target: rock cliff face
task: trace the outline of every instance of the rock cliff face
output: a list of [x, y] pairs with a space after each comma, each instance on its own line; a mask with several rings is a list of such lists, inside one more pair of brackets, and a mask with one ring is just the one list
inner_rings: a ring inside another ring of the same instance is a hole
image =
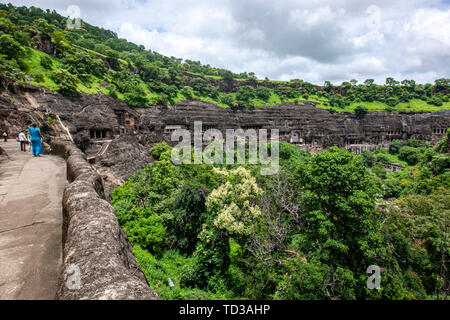
[[69, 140], [69, 135], [61, 123], [68, 129], [75, 143], [103, 175], [108, 193], [114, 185], [119, 184], [137, 170], [153, 160], [149, 152], [150, 147], [156, 142], [165, 141], [174, 146], [177, 142], [171, 141], [171, 134], [174, 128], [184, 128], [193, 131], [195, 121], [201, 121], [203, 131], [212, 128], [220, 129], [225, 137], [226, 129], [278, 129], [282, 141], [290, 142], [298, 147], [314, 152], [336, 145], [341, 148], [346, 148], [356, 153], [387, 145], [393, 140], [420, 139], [435, 143], [444, 137], [445, 131], [450, 125], [450, 110], [426, 113], [368, 113], [364, 118], [358, 118], [353, 114], [340, 114], [315, 108], [307, 101], [300, 105], [286, 104], [275, 106], [243, 110], [222, 108], [210, 103], [199, 101], [183, 101], [171, 107], [130, 108], [126, 103], [103, 94], [94, 95], [78, 94], [66, 97], [35, 86], [26, 86], [16, 94], [4, 92], [0, 95], [0, 121], [1, 129], [8, 128], [12, 133], [27, 120], [32, 120], [40, 125], [47, 137], [57, 137]]
[[0, 162], [5, 161], [8, 159], [8, 156], [6, 152], [3, 148], [0, 147]]

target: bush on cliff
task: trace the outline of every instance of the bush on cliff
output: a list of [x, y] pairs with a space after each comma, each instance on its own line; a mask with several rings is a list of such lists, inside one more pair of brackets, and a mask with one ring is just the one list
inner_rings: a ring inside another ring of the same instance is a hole
[[77, 92], [77, 88], [79, 81], [77, 77], [66, 70], [62, 69], [59, 69], [52, 72], [51, 75], [52, 80], [58, 85], [59, 89], [62, 93], [72, 93]]

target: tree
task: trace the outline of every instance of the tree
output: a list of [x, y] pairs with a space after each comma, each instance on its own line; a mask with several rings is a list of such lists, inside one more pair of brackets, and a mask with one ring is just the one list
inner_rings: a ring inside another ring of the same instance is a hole
[[188, 99], [192, 99], [194, 95], [192, 88], [189, 86], [184, 86], [181, 90], [180, 92], [184, 97]]
[[137, 86], [130, 91], [125, 93], [125, 101], [132, 106], [137, 107], [144, 107], [148, 106], [149, 102], [149, 98], [148, 100], [147, 94], [143, 88], [139, 86]]
[[5, 55], [10, 59], [17, 59], [21, 58], [24, 54], [24, 50], [22, 47], [11, 35], [7, 34], [4, 34], [0, 36], [0, 53]]
[[441, 78], [436, 80], [435, 81], [435, 86], [437, 90], [445, 90], [449, 88], [450, 86], [450, 79], [446, 78]]
[[74, 75], [63, 69], [59, 69], [52, 72], [51, 75], [52, 80], [58, 85], [59, 89], [62, 93], [73, 93], [77, 91], [77, 87], [79, 82], [78, 78]]
[[16, 31], [14, 34], [14, 39], [22, 45], [26, 47], [28, 47], [30, 44], [30, 34], [27, 32], [20, 31]]
[[364, 151], [363, 151], [361, 155], [362, 155], [364, 163], [367, 167], [372, 167], [376, 162], [376, 158], [374, 154], [371, 152], [366, 150]]
[[421, 153], [420, 149], [411, 147], [409, 146], [403, 146], [399, 151], [398, 155], [399, 159], [406, 162], [410, 165], [414, 165], [418, 163], [420, 159], [421, 155]]
[[158, 80], [160, 77], [160, 71], [158, 67], [151, 63], [146, 63], [142, 65], [140, 69], [140, 74], [143, 80], [146, 82], [154, 80]]
[[325, 91], [328, 92], [332, 92], [333, 90], [333, 84], [329, 81], [325, 81], [324, 83]]
[[223, 103], [231, 107], [234, 106], [235, 102], [235, 101], [232, 95], [230, 94], [223, 94], [220, 99], [222, 103]]
[[255, 90], [250, 86], [243, 86], [239, 88], [239, 89], [236, 93], [236, 98], [238, 101], [247, 103], [252, 99], [255, 97]]
[[403, 143], [399, 140], [394, 140], [390, 143], [389, 148], [389, 153], [394, 154], [398, 154], [399, 150], [403, 147]]
[[53, 32], [52, 37], [52, 41], [55, 45], [58, 50], [59, 54], [60, 55], [61, 55], [65, 52], [72, 52], [72, 48], [67, 40], [65, 34], [62, 32], [57, 30]]
[[142, 207], [135, 207], [129, 211], [128, 214], [137, 217], [124, 225], [124, 229], [130, 241], [134, 245], [139, 245], [153, 253], [158, 253], [162, 251], [162, 245], [166, 232], [164, 226], [163, 226], [161, 217], [151, 212], [148, 208]]
[[202, 94], [204, 93], [207, 85], [208, 84], [206, 80], [202, 78], [198, 77], [197, 77], [193, 79], [192, 78], [190, 85], [194, 90]]
[[373, 85], [374, 81], [374, 79], [367, 79], [364, 81], [364, 85], [367, 87], [369, 87]]
[[257, 78], [254, 72], [249, 72], [248, 75], [249, 80], [257, 80]]
[[176, 241], [176, 245], [179, 249], [188, 254], [191, 254], [194, 250], [198, 240], [198, 235], [200, 234], [203, 225], [206, 221], [207, 216], [206, 211], [207, 211], [205, 203], [208, 192], [206, 188], [196, 182], [187, 182], [177, 195], [174, 201], [174, 213], [173, 228]]
[[377, 253], [380, 248], [381, 240], [379, 233], [380, 223], [377, 213], [374, 209], [375, 201], [372, 183], [361, 157], [355, 156], [347, 150], [339, 150], [336, 146], [315, 155], [305, 163], [300, 162], [295, 171], [297, 185], [301, 187], [301, 202], [304, 207], [302, 216], [305, 222], [302, 234], [297, 243], [298, 252], [308, 253], [308, 256], [313, 257], [331, 266], [339, 266], [354, 273], [360, 273], [365, 272], [365, 268], [376, 261]]
[[271, 95], [271, 92], [269, 88], [261, 86], [258, 86], [255, 91], [256, 97], [264, 101], [268, 101]]
[[394, 78], [391, 77], [386, 78], [386, 82], [385, 80], [386, 85], [391, 86], [391, 87], [396, 85], [398, 84], [398, 80], [397, 82]]
[[7, 60], [5, 55], [0, 55], [0, 76], [4, 77], [6, 79], [14, 81], [24, 81], [25, 79], [25, 75], [20, 69], [20, 67], [16, 60]]
[[226, 70], [222, 72], [222, 79], [228, 81], [232, 81], [234, 77], [233, 78], [233, 73], [230, 71]]
[[368, 113], [368, 109], [364, 106], [360, 105], [356, 107], [354, 113], [355, 111], [356, 116], [360, 118], [362, 118]]
[[242, 167], [239, 168], [230, 170], [224, 169], [213, 169], [214, 173], [226, 180], [219, 187], [211, 191], [206, 200], [206, 206], [209, 218], [202, 228], [202, 230], [198, 236], [200, 241], [195, 254], [197, 258], [195, 264], [185, 271], [182, 278], [182, 282], [186, 285], [191, 285], [195, 284], [200, 287], [213, 286], [213, 281], [225, 277], [230, 263], [229, 253], [230, 251], [230, 237], [243, 246], [254, 229], [256, 219], [261, 215], [260, 209], [255, 203], [257, 198], [261, 195], [262, 191], [257, 184], [255, 179], [250, 172]]

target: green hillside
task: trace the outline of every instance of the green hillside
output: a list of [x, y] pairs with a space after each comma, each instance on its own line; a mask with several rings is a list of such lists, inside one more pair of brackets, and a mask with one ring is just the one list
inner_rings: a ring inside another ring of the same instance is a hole
[[168, 57], [117, 37], [114, 32], [93, 26], [83, 21], [80, 29], [67, 29], [67, 19], [54, 11], [0, 4], [0, 74], [4, 84], [14, 81], [35, 84], [65, 94], [80, 92], [95, 94], [101, 92], [123, 100], [136, 107], [146, 107], [158, 104], [173, 104], [184, 99], [198, 99], [213, 102], [223, 107], [246, 108], [280, 104], [284, 102], [298, 104], [302, 101], [310, 101], [320, 108], [329, 109], [334, 112], [353, 112], [358, 108], [364, 111], [436, 111], [450, 108], [449, 95], [449, 79], [437, 79], [434, 84], [416, 84], [414, 80], [397, 81], [389, 76], [385, 85], [376, 85], [371, 78], [359, 85], [355, 79], [335, 87], [327, 80], [322, 87], [297, 79], [288, 82], [268, 80], [258, 80], [252, 72], [237, 73], [203, 64], [198, 61], [184, 60], [174, 57]]

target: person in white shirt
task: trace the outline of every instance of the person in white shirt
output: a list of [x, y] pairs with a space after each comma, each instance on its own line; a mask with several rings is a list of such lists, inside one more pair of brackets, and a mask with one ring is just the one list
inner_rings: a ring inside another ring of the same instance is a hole
[[18, 139], [20, 143], [20, 150], [26, 152], [26, 148], [27, 138], [23, 131], [21, 130], [19, 134]]

